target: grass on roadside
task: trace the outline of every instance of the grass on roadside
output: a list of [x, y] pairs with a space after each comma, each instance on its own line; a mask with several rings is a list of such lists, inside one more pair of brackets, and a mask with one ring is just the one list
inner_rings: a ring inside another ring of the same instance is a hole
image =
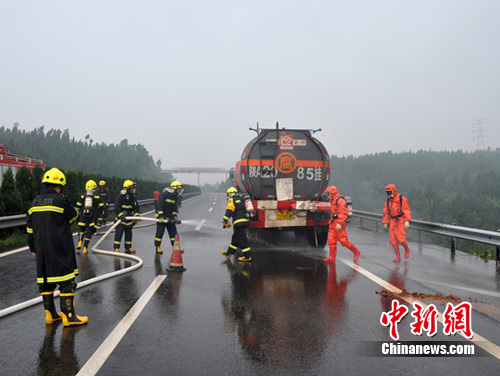
[[12, 230], [10, 234], [6, 235], [2, 234], [0, 238], [0, 251], [6, 250], [8, 249], [27, 245], [27, 234], [25, 228], [23, 230], [19, 229]]

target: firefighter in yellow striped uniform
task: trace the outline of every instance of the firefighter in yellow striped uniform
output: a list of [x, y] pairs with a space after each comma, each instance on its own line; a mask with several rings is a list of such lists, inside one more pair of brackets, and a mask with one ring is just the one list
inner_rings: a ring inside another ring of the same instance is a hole
[[126, 180], [123, 185], [123, 188], [118, 195], [115, 201], [115, 211], [116, 215], [115, 222], [122, 218], [122, 222], [116, 227], [114, 242], [114, 251], [119, 253], [119, 249], [123, 233], [125, 233], [125, 238], [124, 242], [125, 248], [125, 252], [135, 253], [135, 249], [132, 248], [132, 228], [138, 221], [123, 219], [126, 217], [139, 216], [139, 206], [136, 199], [135, 183], [130, 180]]
[[[41, 192], [32, 202], [27, 215], [27, 222], [28, 242], [30, 250], [36, 258], [37, 264], [37, 281], [43, 300], [46, 317], [46, 323], [49, 324], [62, 319], [64, 326], [82, 325], [89, 321], [87, 317], [77, 316], [75, 312], [74, 295], [76, 288], [75, 276], [78, 274], [78, 270], [72, 233], [70, 226], [79, 216], [69, 199], [62, 194], [63, 187], [66, 183], [65, 175], [57, 168], [53, 168], [43, 174], [42, 183], [45, 187]], [[52, 294], [59, 284], [60, 296], [60, 304], [61, 312], [57, 313]]]
[[220, 252], [229, 260], [239, 247], [243, 255], [237, 259], [242, 262], [247, 262], [251, 261], [251, 248], [249, 245], [246, 234], [246, 228], [250, 225], [249, 215], [246, 210], [244, 200], [238, 194], [236, 187], [230, 187], [227, 191], [228, 200], [225, 214], [223, 218], [223, 228], [229, 228], [231, 225], [229, 221], [232, 216], [233, 220], [233, 233], [231, 241], [227, 251], [221, 250]]
[[[159, 196], [155, 215], [158, 219], [157, 227], [154, 242], [157, 253], [163, 253], [163, 251], [160, 247], [163, 235], [164, 235], [165, 229], [167, 229], [170, 239], [171, 244], [173, 245], [175, 240], [175, 236], [178, 235], [176, 224], [181, 223], [178, 217], [178, 203], [179, 195], [182, 194], [183, 188], [179, 181], [173, 181], [168, 188], [165, 188], [163, 192]], [[183, 249], [181, 249], [182, 253]]]
[[93, 235], [97, 230], [97, 225], [100, 211], [102, 206], [99, 194], [96, 190], [97, 186], [96, 182], [90, 179], [86, 184], [86, 190], [80, 197], [77, 203], [77, 206], [80, 212], [79, 216], [78, 225], [80, 229], [78, 234], [79, 240], [76, 248], [80, 250], [83, 242], [83, 253], [87, 254], [90, 241]]
[[100, 211], [98, 221], [98, 225], [104, 226], [106, 224], [108, 212], [108, 207], [109, 205], [107, 197], [108, 191], [106, 186], [106, 182], [102, 179], [99, 183], [99, 192], [100, 202], [99, 207]]

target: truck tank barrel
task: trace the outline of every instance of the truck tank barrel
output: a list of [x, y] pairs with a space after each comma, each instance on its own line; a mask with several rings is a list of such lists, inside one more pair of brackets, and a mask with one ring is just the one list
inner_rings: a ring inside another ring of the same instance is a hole
[[329, 155], [322, 143], [313, 137], [310, 130], [290, 129], [260, 129], [259, 135], [250, 141], [245, 148], [236, 169], [236, 180], [240, 190], [249, 194], [255, 200], [317, 200], [328, 184], [330, 175], [330, 164]]

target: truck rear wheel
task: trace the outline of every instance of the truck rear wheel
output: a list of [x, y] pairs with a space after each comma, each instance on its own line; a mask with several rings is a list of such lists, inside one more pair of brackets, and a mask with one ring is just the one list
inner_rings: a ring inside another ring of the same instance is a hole
[[328, 226], [319, 226], [317, 227], [311, 227], [300, 229], [295, 230], [295, 234], [296, 238], [301, 239], [305, 239], [310, 247], [324, 248], [326, 246], [328, 237]]
[[316, 227], [312, 227], [307, 229], [307, 234], [308, 242], [311, 247], [323, 248], [326, 246], [328, 238], [328, 226], [320, 226]]

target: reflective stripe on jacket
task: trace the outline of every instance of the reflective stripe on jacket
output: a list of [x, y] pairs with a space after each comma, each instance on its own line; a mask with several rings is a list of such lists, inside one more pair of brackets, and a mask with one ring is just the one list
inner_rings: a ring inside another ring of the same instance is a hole
[[244, 201], [242, 199], [240, 195], [235, 195], [228, 199], [224, 220], [228, 221], [232, 216], [233, 220], [233, 227], [246, 226], [250, 224], [250, 220], [249, 220]]
[[178, 215], [178, 204], [177, 206], [178, 196], [177, 191], [173, 189], [168, 188], [163, 192], [161, 193], [158, 199], [158, 204], [156, 208], [156, 215], [158, 218], [173, 219], [173, 217]]

